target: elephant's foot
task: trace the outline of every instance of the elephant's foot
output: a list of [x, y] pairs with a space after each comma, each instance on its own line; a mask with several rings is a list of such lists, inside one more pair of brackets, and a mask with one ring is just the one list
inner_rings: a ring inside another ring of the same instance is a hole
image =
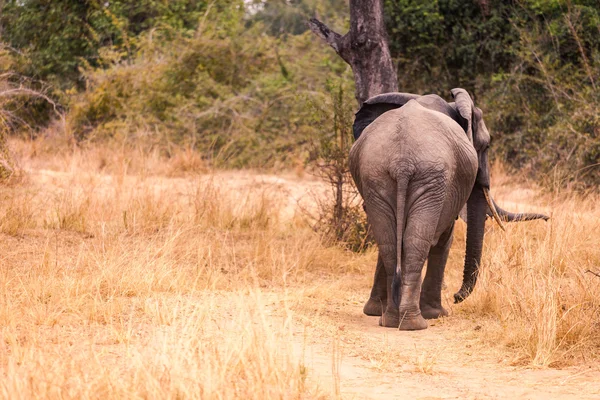
[[427, 328], [428, 324], [421, 314], [419, 314], [416, 316], [409, 317], [405, 314], [399, 321], [399, 330], [411, 331], [416, 330], [422, 330]]
[[436, 319], [442, 317], [448, 316], [448, 313], [441, 305], [437, 306], [432, 306], [423, 304], [420, 306], [422, 317], [426, 319]]
[[391, 313], [386, 310], [381, 316], [379, 321], [379, 325], [383, 327], [398, 328], [400, 322], [398, 313]]
[[371, 297], [365, 304], [363, 310], [364, 314], [371, 316], [381, 316], [385, 312], [387, 300], [383, 299], [375, 298]]

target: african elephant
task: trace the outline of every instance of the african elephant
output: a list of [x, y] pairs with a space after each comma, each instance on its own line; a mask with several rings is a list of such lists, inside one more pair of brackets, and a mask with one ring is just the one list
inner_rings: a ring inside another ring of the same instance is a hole
[[[448, 103], [436, 95], [421, 96], [403, 93], [389, 93], [369, 99], [357, 113], [354, 128], [356, 141], [350, 152], [349, 164], [353, 178], [365, 202], [366, 211], [379, 247], [379, 257], [373, 290], [364, 310], [367, 315], [382, 315], [379, 324], [404, 330], [426, 329], [427, 324], [424, 318], [435, 318], [448, 314], [441, 304], [441, 288], [455, 220], [463, 206], [467, 204], [467, 244], [462, 288], [455, 295], [455, 302], [460, 302], [470, 294], [476, 283], [482, 248], [485, 222], [488, 211], [501, 224], [501, 219], [511, 221], [548, 218], [540, 214], [513, 214], [497, 208], [489, 193], [489, 168], [487, 155], [490, 138], [481, 113], [464, 89], [452, 89], [455, 103]], [[428, 262], [427, 272], [421, 288], [421, 274], [426, 258]]]

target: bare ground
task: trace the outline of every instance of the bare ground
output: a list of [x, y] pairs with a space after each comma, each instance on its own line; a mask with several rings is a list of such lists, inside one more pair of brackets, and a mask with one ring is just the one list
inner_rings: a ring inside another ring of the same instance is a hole
[[[376, 318], [361, 315], [361, 308], [357, 306], [338, 320], [346, 334], [342, 333], [336, 339], [322, 340], [323, 337], [308, 329], [296, 333], [295, 349], [319, 378], [320, 384], [331, 387], [344, 398], [369, 399], [503, 399], [508, 398], [531, 399], [594, 399], [600, 397], [600, 371], [597, 366], [587, 365], [562, 369], [533, 369], [510, 365], [509, 361], [492, 351], [487, 351], [479, 346], [476, 339], [468, 339], [474, 334], [460, 330], [466, 329], [476, 333], [478, 325], [461, 323], [457, 327], [451, 316], [443, 322], [433, 323], [427, 330], [419, 332], [404, 332], [378, 327]], [[370, 348], [382, 346], [398, 359], [390, 361], [393, 366], [381, 367], [377, 355], [372, 358], [364, 354], [356, 354], [356, 346]], [[359, 337], [346, 342], [347, 334]]]

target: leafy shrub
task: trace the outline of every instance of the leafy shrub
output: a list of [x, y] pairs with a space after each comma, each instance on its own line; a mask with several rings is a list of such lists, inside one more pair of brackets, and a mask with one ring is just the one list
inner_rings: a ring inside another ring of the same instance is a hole
[[[192, 144], [217, 165], [261, 167], [301, 162], [308, 151], [311, 140], [319, 134], [322, 121], [313, 114], [310, 104], [321, 101], [327, 76], [344, 71], [343, 62], [329, 54], [308, 34], [278, 38], [265, 35], [260, 23], [247, 28], [243, 20], [243, 10], [231, 8], [226, 12], [211, 12], [192, 36], [183, 35], [171, 30], [155, 31], [140, 41], [138, 54], [131, 62], [117, 62], [107, 70], [90, 69], [85, 72], [88, 88], [72, 99], [69, 120], [78, 140], [102, 140], [108, 138], [127, 140], [142, 139], [148, 143], [163, 144], [169, 143]], [[345, 79], [352, 81], [347, 73]]]
[[[159, 0], [113, 0], [109, 2], [66, 0], [59, 1], [45, 0], [6, 0], [0, 3], [0, 25], [4, 41], [25, 53], [29, 62], [19, 72], [38, 79], [42, 79], [64, 89], [69, 89], [73, 84], [82, 87], [81, 70], [84, 66], [103, 67], [101, 49], [106, 46], [111, 46], [120, 51], [122, 57], [126, 57], [128, 53], [136, 49], [136, 35], [160, 25], [172, 27], [181, 31], [192, 30], [207, 7], [207, 1], [178, 0], [163, 1]], [[230, 5], [231, 1], [221, 0], [217, 5], [225, 4]]]
[[515, 68], [512, 74], [495, 74], [492, 90], [484, 97], [495, 139], [493, 146], [498, 150], [501, 157], [515, 167], [525, 169], [548, 187], [569, 185], [574, 188], [596, 187], [600, 182], [600, 118], [597, 111], [600, 105], [600, 41], [597, 35], [591, 33], [600, 26], [600, 15], [596, 9], [583, 6], [575, 6], [568, 10], [550, 9], [553, 13], [541, 15], [540, 20], [515, 21], [515, 29], [519, 30], [520, 48], [516, 55]]

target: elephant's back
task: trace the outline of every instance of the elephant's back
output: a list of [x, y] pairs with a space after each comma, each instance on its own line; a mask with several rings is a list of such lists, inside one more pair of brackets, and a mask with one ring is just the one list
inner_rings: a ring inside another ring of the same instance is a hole
[[426, 168], [431, 165], [437, 165], [451, 173], [454, 168], [467, 169], [477, 168], [477, 155], [460, 125], [449, 117], [439, 112], [430, 110], [411, 100], [401, 108], [389, 111], [383, 114], [367, 127], [352, 148], [350, 156], [351, 169], [356, 170], [353, 174], [372, 172], [376, 174], [385, 169], [391, 176], [408, 171], [415, 172], [421, 167]]

